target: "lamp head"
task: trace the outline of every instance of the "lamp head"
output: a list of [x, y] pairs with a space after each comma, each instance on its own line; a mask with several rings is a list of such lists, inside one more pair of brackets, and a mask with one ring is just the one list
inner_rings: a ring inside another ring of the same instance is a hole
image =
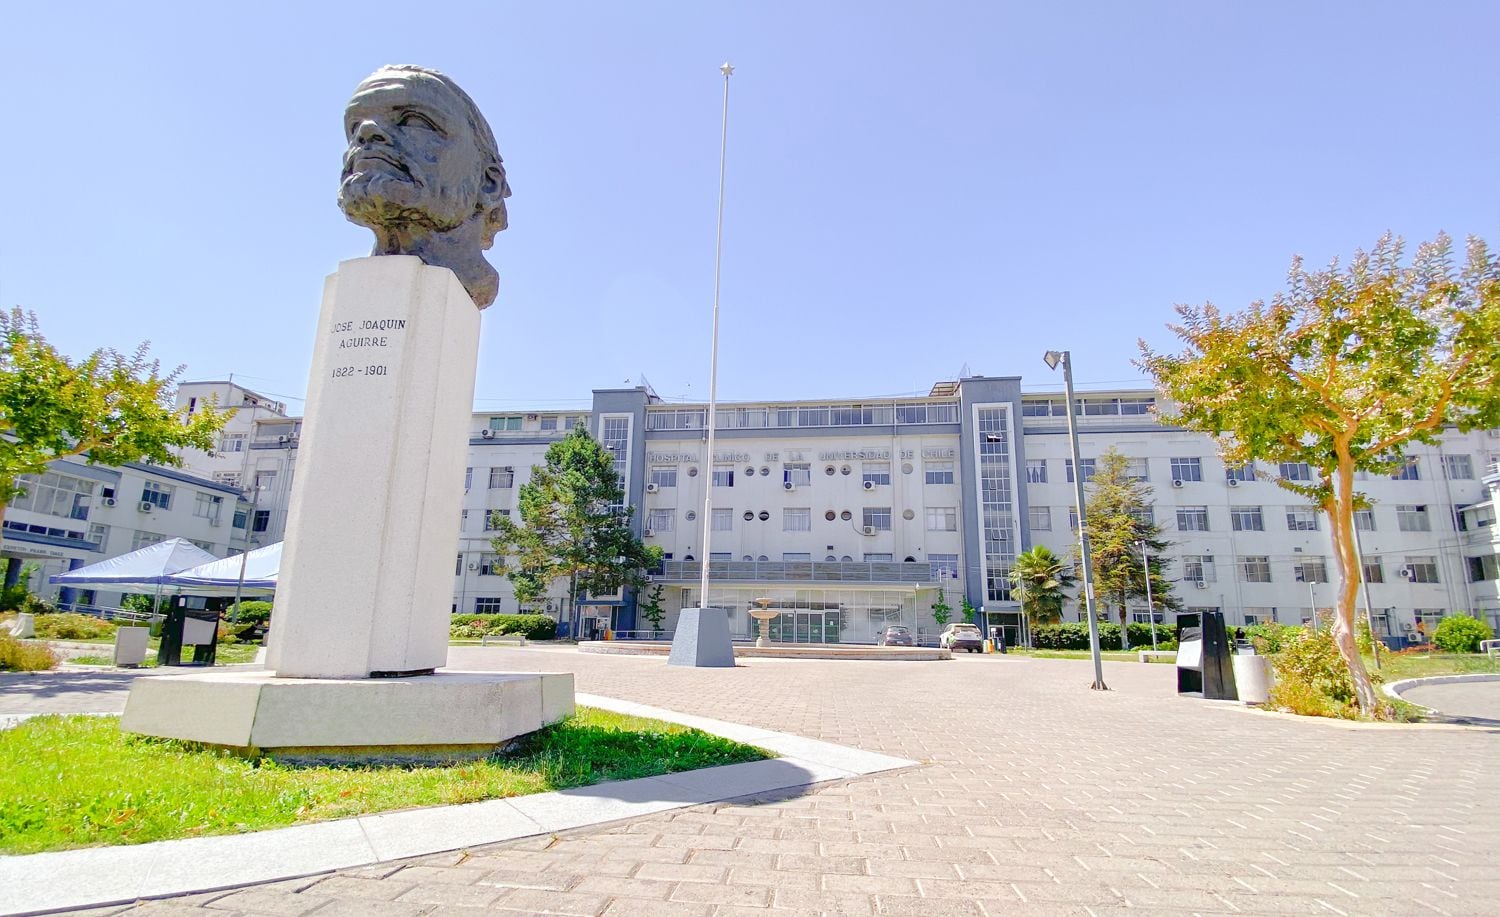
[[1055, 370], [1060, 362], [1064, 360], [1064, 352], [1054, 351], [1047, 351], [1044, 355], [1044, 362], [1048, 365], [1050, 369]]

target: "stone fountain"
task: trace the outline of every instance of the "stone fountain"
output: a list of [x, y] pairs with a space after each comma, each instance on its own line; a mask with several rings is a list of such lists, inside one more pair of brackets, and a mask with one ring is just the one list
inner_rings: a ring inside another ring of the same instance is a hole
[[774, 600], [770, 598], [759, 598], [752, 601], [760, 608], [750, 609], [749, 614], [759, 622], [759, 632], [755, 645], [762, 648], [768, 646], [770, 642], [769, 635], [769, 627], [770, 621], [779, 616], [781, 612], [772, 610], [768, 607]]

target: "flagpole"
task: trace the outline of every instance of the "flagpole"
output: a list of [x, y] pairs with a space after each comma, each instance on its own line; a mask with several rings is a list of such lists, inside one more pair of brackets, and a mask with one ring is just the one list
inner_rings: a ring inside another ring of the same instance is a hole
[[733, 72], [731, 64], [726, 62], [719, 68], [724, 78], [724, 89], [721, 134], [721, 146], [714, 286], [709, 399], [705, 421], [707, 432], [706, 444], [708, 473], [705, 482], [705, 495], [702, 519], [702, 551], [699, 608], [708, 608], [709, 565], [711, 557], [713, 462], [716, 422], [716, 396], [720, 303], [725, 175], [727, 144], [727, 126], [729, 95], [729, 79]]

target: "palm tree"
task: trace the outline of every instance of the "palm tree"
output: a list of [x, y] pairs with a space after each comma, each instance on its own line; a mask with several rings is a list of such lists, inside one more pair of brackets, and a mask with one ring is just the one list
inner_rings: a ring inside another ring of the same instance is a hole
[[1044, 545], [1037, 545], [1017, 556], [1009, 574], [1014, 594], [1021, 602], [1030, 627], [1059, 622], [1065, 597], [1064, 591], [1074, 586], [1074, 576], [1065, 561]]

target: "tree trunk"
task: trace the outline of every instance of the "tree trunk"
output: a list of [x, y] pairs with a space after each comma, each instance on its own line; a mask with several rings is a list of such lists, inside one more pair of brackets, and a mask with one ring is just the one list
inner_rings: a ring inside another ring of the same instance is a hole
[[1353, 461], [1348, 458], [1346, 444], [1338, 443], [1339, 464], [1331, 504], [1326, 506], [1333, 528], [1333, 542], [1339, 574], [1336, 609], [1333, 616], [1332, 635], [1348, 667], [1353, 683], [1358, 707], [1365, 715], [1377, 718], [1387, 718], [1390, 707], [1380, 701], [1358, 649], [1354, 616], [1359, 586], [1363, 574], [1354, 545], [1354, 521]]
[[1122, 604], [1119, 609], [1121, 642], [1121, 650], [1129, 652], [1129, 642], [1127, 617], [1128, 613], [1126, 605]]

